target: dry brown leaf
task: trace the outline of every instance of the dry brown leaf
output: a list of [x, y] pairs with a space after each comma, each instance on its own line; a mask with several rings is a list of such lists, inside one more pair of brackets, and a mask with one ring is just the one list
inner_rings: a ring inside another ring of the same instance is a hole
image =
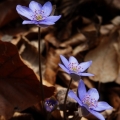
[[120, 1], [118, 0], [105, 0], [109, 6], [110, 5], [113, 9], [113, 7], [117, 9], [120, 9]]
[[82, 29], [82, 31], [91, 32], [92, 31], [96, 31], [95, 25], [96, 24], [92, 23], [88, 25]]
[[119, 109], [120, 105], [120, 98], [118, 94], [114, 92], [110, 92], [109, 97], [110, 103], [117, 111]]
[[100, 33], [103, 35], [109, 34], [110, 32], [114, 27], [114, 25], [112, 24], [108, 24], [106, 25], [102, 25], [100, 29]]
[[34, 120], [32, 115], [27, 113], [23, 113], [15, 112], [13, 116], [10, 120]]
[[[22, 38], [18, 43], [17, 46], [19, 50], [19, 52], [22, 58], [28, 62], [30, 63], [30, 67], [34, 70], [35, 73], [39, 74], [39, 63], [38, 52], [38, 48], [37, 50], [36, 46], [32, 45], [32, 44], [27, 38], [23, 37]], [[41, 55], [42, 61], [42, 70], [44, 68], [44, 64], [43, 61], [44, 61], [42, 56]]]
[[[12, 44], [8, 42], [4, 42], [0, 41], [0, 115], [3, 115], [7, 119], [11, 117], [15, 111], [21, 111], [33, 105], [38, 102], [41, 98], [41, 95], [39, 81], [37, 77], [31, 69], [24, 64], [20, 58], [16, 47]], [[50, 87], [44, 86], [45, 98], [52, 96], [54, 93], [54, 87]]]
[[110, 86], [107, 90], [107, 95], [109, 99], [111, 106], [113, 106], [113, 108], [117, 111], [119, 111], [120, 107], [120, 86], [118, 85], [111, 88]]
[[84, 43], [79, 45], [73, 49], [73, 56], [75, 56], [81, 52], [82, 52], [88, 49], [89, 48], [87, 43]]
[[116, 16], [115, 18], [111, 20], [112, 23], [117, 26], [118, 25], [120, 25], [120, 16]]
[[23, 0], [21, 3], [21, 0], [14, 0], [16, 1], [12, 0], [7, 0], [1, 3], [0, 4], [0, 9], [1, 7], [0, 13], [1, 17], [0, 18], [0, 27], [1, 27], [5, 25], [11, 21], [17, 18], [18, 16], [19, 18], [19, 16], [16, 11], [15, 9], [17, 4], [22, 4], [20, 3], [25, 4], [28, 2], [25, 0]]
[[118, 34], [119, 34], [117, 41], [118, 39], [117, 43], [114, 43], [114, 45], [118, 58], [117, 56], [118, 67], [119, 65], [118, 71], [118, 75], [116, 80], [114, 81], [119, 84], [120, 84], [120, 29]]
[[90, 77], [92, 80], [101, 82], [106, 83], [106, 82], [110, 82], [114, 81], [117, 77], [118, 73], [118, 65], [117, 61], [116, 57], [117, 59], [117, 54], [113, 44], [117, 41], [114, 40], [117, 38], [113, 37], [110, 37], [104, 36], [100, 38], [100, 44], [96, 48], [92, 50], [86, 55], [85, 60], [85, 61], [92, 60], [93, 62], [89, 69], [88, 68], [88, 72], [92, 73], [95, 75], [92, 77]]
[[61, 55], [65, 55], [66, 54], [67, 55], [71, 53], [72, 51], [72, 47], [71, 46], [61, 45], [59, 46], [62, 48], [58, 49], [55, 50], [57, 54]]
[[58, 38], [56, 38], [54, 33], [50, 33], [45, 36], [45, 40], [52, 44], [53, 46], [58, 47], [59, 47], [59, 43], [57, 39]]
[[82, 42], [86, 41], [86, 37], [81, 33], [76, 33], [78, 34], [73, 35], [71, 38], [64, 42], [59, 45], [62, 46], [69, 46], [67, 45], [73, 46], [77, 45]]
[[53, 86], [55, 84], [56, 80], [56, 76], [58, 69], [58, 64], [60, 61], [59, 55], [55, 52], [55, 50], [51, 48], [48, 53], [47, 55], [46, 62], [46, 66], [44, 76], [45, 80], [48, 80], [50, 84], [51, 83]]
[[51, 113], [53, 117], [52, 120], [62, 120], [61, 113], [60, 115], [60, 110], [56, 110]]
[[89, 78], [88, 77], [84, 77], [83, 79], [86, 86], [90, 89], [91, 88], [95, 88], [96, 87], [93, 81], [89, 80]]

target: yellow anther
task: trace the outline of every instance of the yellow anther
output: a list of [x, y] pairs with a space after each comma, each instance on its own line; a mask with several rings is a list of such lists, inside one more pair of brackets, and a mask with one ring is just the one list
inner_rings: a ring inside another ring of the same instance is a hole
[[39, 20], [37, 21], [42, 20], [42, 16], [41, 15], [37, 15], [36, 18], [36, 20]]
[[77, 68], [76, 67], [72, 67], [72, 69], [73, 71], [77, 71]]

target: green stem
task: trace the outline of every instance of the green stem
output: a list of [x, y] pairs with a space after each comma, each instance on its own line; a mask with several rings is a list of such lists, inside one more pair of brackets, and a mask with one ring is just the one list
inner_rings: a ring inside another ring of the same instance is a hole
[[64, 112], [63, 110], [64, 114], [64, 120], [66, 120], [66, 102], [68, 94], [69, 88], [70, 90], [70, 86], [72, 82], [72, 78], [71, 78], [66, 92], [64, 102]]
[[40, 27], [38, 27], [38, 49], [39, 53], [38, 51], [39, 55], [39, 70], [40, 82], [41, 94], [42, 104], [41, 104], [43, 112], [44, 114], [44, 96], [43, 85], [42, 76], [41, 63], [41, 47], [40, 43], [42, 42], [40, 42], [41, 36], [40, 31]]

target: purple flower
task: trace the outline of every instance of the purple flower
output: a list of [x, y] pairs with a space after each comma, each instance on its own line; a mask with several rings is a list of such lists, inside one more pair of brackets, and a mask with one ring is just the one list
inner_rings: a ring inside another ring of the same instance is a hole
[[89, 73], [84, 73], [84, 72], [92, 63], [92, 61], [83, 62], [79, 64], [75, 57], [71, 56], [69, 59], [69, 62], [64, 56], [60, 55], [61, 60], [63, 64], [59, 64], [60, 67], [66, 72], [71, 75], [71, 77], [75, 80], [80, 80], [80, 76], [95, 76], [93, 74]]
[[24, 6], [18, 5], [17, 5], [16, 9], [19, 15], [20, 15], [25, 18], [22, 24], [34, 24], [38, 25], [42, 27], [47, 27], [47, 26], [55, 24], [55, 23], [59, 18], [60, 20], [61, 15], [57, 16], [55, 16], [51, 15], [52, 11], [52, 5], [50, 1], [49, 3], [49, 1], [44, 4], [43, 6], [37, 2], [33, 1], [31, 1], [29, 5], [29, 8]]
[[58, 103], [55, 99], [51, 98], [46, 100], [44, 105], [46, 110], [46, 111], [51, 112], [55, 109]]
[[87, 91], [86, 90], [84, 82], [81, 80], [80, 80], [78, 88], [78, 98], [77, 95], [71, 90], [69, 91], [68, 96], [76, 100], [80, 106], [86, 108], [87, 110], [88, 111], [99, 119], [101, 120], [105, 120], [105, 118], [97, 111], [102, 111], [108, 109], [112, 109], [112, 108], [108, 103], [103, 101], [99, 102], [98, 103], [99, 95], [98, 91], [94, 88], [92, 88]]

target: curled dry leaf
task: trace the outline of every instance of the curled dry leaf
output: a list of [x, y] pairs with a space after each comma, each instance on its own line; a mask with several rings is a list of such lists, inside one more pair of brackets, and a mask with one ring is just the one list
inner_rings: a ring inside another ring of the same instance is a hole
[[55, 50], [57, 54], [61, 55], [70, 54], [72, 51], [72, 47], [67, 45], [60, 45], [60, 47], [62, 48], [58, 49]]
[[[0, 41], [0, 115], [6, 116], [4, 117], [7, 119], [8, 119], [12, 116], [15, 111], [21, 111], [35, 104], [41, 100], [41, 95], [39, 81], [37, 77], [33, 71], [27, 66], [23, 63], [19, 56], [17, 49], [13, 44], [6, 42], [4, 42]], [[52, 96], [54, 92], [54, 87], [50, 87], [44, 86], [45, 98]]]
[[117, 41], [114, 40], [117, 39], [113, 36], [104, 36], [100, 38], [100, 44], [94, 49], [89, 52], [88, 53], [85, 57], [85, 61], [90, 60], [94, 61], [93, 62], [92, 64], [88, 70], [88, 72], [92, 73], [93, 74], [95, 75], [89, 78], [93, 79], [92, 80], [101, 82], [106, 83], [106, 82], [110, 82], [114, 81], [117, 77], [118, 73], [118, 65], [117, 61], [116, 57], [117, 59], [117, 54], [113, 44]]
[[82, 52], [88, 49], [89, 48], [87, 43], [84, 43], [79, 45], [73, 49], [73, 56], [75, 56], [81, 52]]
[[67, 45], [73, 46], [77, 45], [82, 42], [86, 41], [86, 37], [81, 33], [76, 33], [78, 34], [73, 35], [71, 38], [64, 42], [59, 45], [62, 46], [66, 46], [64, 45], [69, 46]]
[[112, 24], [108, 24], [106, 25], [102, 25], [100, 29], [100, 34], [105, 35], [109, 33], [114, 27], [114, 25]]

